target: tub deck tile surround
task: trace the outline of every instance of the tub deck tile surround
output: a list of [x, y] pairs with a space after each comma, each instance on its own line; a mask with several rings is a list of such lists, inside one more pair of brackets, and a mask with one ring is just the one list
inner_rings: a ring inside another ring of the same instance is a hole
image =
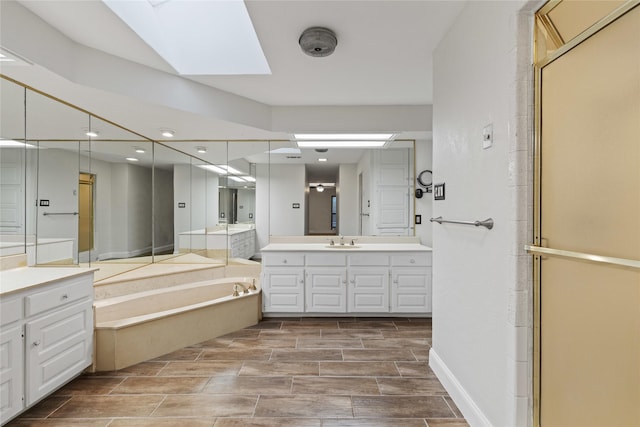
[[460, 412], [428, 366], [431, 331], [431, 319], [403, 318], [394, 319], [318, 318], [281, 319], [271, 318], [251, 327], [182, 349], [119, 371], [84, 374], [8, 424], [9, 427], [35, 426], [84, 427], [386, 427], [469, 427]]

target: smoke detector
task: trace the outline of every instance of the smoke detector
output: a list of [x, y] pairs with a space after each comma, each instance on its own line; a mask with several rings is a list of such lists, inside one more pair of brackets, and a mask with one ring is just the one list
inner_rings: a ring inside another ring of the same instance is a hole
[[310, 27], [301, 34], [299, 41], [300, 46], [305, 54], [315, 57], [323, 57], [331, 55], [334, 51], [337, 44], [337, 38], [334, 32], [324, 27]]

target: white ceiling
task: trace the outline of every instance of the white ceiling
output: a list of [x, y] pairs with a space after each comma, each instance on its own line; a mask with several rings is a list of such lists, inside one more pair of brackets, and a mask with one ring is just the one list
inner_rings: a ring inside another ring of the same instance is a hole
[[[157, 101], [137, 97], [127, 91], [109, 89], [118, 87], [120, 75], [94, 76], [94, 80], [72, 78], [86, 72], [77, 59], [68, 63], [54, 57], [59, 54], [73, 56], [68, 52], [51, 51], [47, 38], [57, 39], [57, 35], [37, 27], [44, 21], [58, 33], [78, 44], [108, 54], [96, 59], [105, 70], [131, 70], [130, 62], [143, 65], [142, 70], [152, 70], [149, 81], [177, 73], [100, 0], [17, 0], [36, 20], [18, 14], [22, 20], [13, 27], [3, 20], [2, 47], [22, 46], [29, 52], [13, 51], [31, 61], [34, 65], [16, 67], [1, 63], [0, 72], [150, 138], [157, 138], [160, 126], [174, 129], [178, 139], [288, 139], [284, 124], [272, 128], [229, 119], [223, 115], [207, 114], [220, 108], [213, 100], [208, 107], [207, 94], [193, 98], [194, 92], [205, 92], [202, 88], [219, 90], [239, 96], [230, 109], [231, 116], [247, 106], [262, 114], [271, 107], [274, 122], [289, 114], [289, 122], [299, 123], [298, 117], [308, 120], [299, 131], [317, 131], [307, 128], [323, 121], [324, 131], [345, 129], [331, 129], [330, 119], [344, 116], [343, 112], [355, 112], [340, 122], [366, 123], [365, 116], [372, 114], [368, 124], [387, 116], [385, 108], [423, 107], [432, 104], [432, 52], [464, 5], [464, 1], [400, 0], [250, 0], [245, 3], [271, 70], [272, 75], [182, 76], [188, 100], [197, 99], [199, 110], [167, 105], [159, 94]], [[305, 29], [312, 26], [326, 26], [336, 33], [339, 42], [333, 55], [321, 59], [305, 55], [298, 45], [298, 38]], [[41, 109], [31, 100], [30, 115], [37, 111], [48, 118], [42, 134], [53, 135], [58, 128], [81, 130], [80, 120], [69, 127], [67, 120], [55, 119], [46, 103]], [[431, 118], [420, 115], [420, 129], [360, 129], [356, 131], [398, 131], [400, 139], [422, 138], [429, 134]], [[360, 154], [360, 150], [330, 150], [328, 163], [356, 162]], [[307, 149], [298, 160], [282, 155], [271, 155], [270, 162], [316, 163], [317, 153]], [[200, 142], [180, 142], [175, 147], [192, 156]], [[6, 20], [18, 10], [9, 7], [13, 0], [0, 0]], [[113, 128], [106, 124], [99, 124], [105, 138]], [[310, 116], [298, 115], [302, 106], [312, 108]], [[182, 94], [171, 92], [171, 97], [178, 100]], [[41, 136], [31, 130], [30, 138]], [[199, 157], [209, 161], [210, 153]], [[394, 123], [402, 123], [404, 113]], [[254, 103], [242, 103], [245, 98]], [[128, 61], [119, 63], [118, 57]], [[76, 138], [65, 134], [64, 138]]]
[[[324, 0], [320, 1], [306, 0], [285, 1], [256, 0], [245, 2], [271, 70], [272, 75], [209, 76], [185, 76], [199, 82], [273, 106], [362, 105], [423, 105], [432, 103], [432, 51], [463, 6], [463, 1], [399, 0]], [[20, 0], [19, 2], [49, 24], [77, 43], [166, 72], [175, 74], [172, 68], [152, 49], [147, 45], [101, 1]], [[298, 46], [297, 41], [302, 31], [311, 26], [325, 26], [337, 33], [338, 45], [334, 54], [324, 58], [315, 58], [305, 55]]]

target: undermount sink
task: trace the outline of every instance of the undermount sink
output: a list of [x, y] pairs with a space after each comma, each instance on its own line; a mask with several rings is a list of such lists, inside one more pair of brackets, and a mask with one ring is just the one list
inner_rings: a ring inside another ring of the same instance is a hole
[[356, 245], [327, 245], [326, 248], [333, 249], [353, 249], [360, 248], [360, 246]]

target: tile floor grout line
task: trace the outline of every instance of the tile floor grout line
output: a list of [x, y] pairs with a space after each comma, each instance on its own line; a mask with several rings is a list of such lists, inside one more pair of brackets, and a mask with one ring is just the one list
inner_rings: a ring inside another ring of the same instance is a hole
[[162, 404], [163, 403], [164, 403], [168, 396], [167, 393], [166, 395], [165, 393], [163, 398], [149, 414], [148, 416], [151, 417], [158, 409]]

